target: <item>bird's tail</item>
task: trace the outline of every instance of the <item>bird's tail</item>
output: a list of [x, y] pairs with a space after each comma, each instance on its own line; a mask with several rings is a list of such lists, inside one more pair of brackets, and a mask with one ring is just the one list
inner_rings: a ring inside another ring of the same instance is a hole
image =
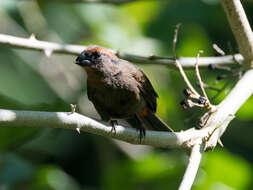
[[140, 117], [139, 115], [139, 119], [144, 123], [146, 127], [145, 128], [152, 130], [160, 131], [164, 131], [173, 132], [173, 130], [163, 121], [154, 113], [153, 113], [150, 111], [148, 111], [148, 113], [144, 115], [146, 116], [142, 116]]

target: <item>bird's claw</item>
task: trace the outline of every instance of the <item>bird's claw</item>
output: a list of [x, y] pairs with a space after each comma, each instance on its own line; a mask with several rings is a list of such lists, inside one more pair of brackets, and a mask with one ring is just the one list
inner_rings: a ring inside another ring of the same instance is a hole
[[139, 131], [139, 143], [141, 144], [142, 139], [144, 139], [146, 134], [146, 132], [144, 128], [140, 128]]
[[117, 120], [112, 120], [110, 121], [112, 126], [111, 132], [115, 135], [116, 135], [116, 127], [118, 124]]

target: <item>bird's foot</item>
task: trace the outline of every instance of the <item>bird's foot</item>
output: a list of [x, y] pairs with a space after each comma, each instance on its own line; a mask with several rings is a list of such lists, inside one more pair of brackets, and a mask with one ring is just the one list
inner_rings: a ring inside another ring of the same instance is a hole
[[111, 132], [115, 135], [116, 135], [116, 127], [118, 124], [117, 120], [111, 120], [110, 122], [112, 126]]
[[138, 129], [139, 131], [139, 143], [141, 144], [142, 139], [144, 139], [146, 134], [146, 130], [143, 128]]

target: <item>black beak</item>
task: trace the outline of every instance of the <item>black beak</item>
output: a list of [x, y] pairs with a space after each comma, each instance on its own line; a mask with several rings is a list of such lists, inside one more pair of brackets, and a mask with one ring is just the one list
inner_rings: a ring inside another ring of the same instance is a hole
[[84, 55], [86, 54], [82, 53], [76, 58], [76, 64], [82, 66], [86, 67], [84, 66], [90, 66], [92, 63], [90, 59], [86, 56]]

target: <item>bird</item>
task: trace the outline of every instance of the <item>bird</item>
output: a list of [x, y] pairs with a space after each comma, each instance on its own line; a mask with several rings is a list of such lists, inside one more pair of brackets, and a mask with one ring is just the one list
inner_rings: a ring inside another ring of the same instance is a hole
[[87, 92], [88, 98], [92, 103], [103, 121], [110, 122], [112, 126], [112, 130], [116, 133], [115, 127], [118, 125], [118, 119], [123, 119], [139, 131], [140, 142], [145, 137], [146, 133], [146, 129], [151, 130], [174, 132], [171, 128], [156, 115], [158, 94], [157, 94], [148, 78], [140, 68], [133, 64], [116, 56], [111, 50], [98, 46], [93, 45], [88, 47], [76, 58], [75, 63], [83, 68], [87, 74]]

